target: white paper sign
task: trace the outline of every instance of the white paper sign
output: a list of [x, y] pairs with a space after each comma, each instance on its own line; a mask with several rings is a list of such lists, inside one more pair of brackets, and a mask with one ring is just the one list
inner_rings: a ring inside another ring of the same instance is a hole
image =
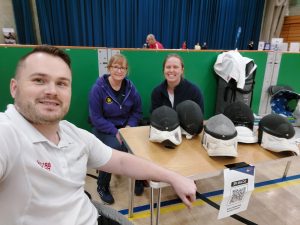
[[288, 50], [288, 43], [287, 43], [283, 42], [285, 43], [281, 43], [277, 46], [279, 47], [278, 51], [285, 52], [289, 51]]
[[107, 66], [108, 62], [107, 49], [105, 48], [101, 48], [103, 49], [98, 49], [98, 64], [99, 76], [101, 76], [106, 73], [107, 73]]
[[260, 41], [258, 45], [258, 50], [260, 51], [264, 50], [264, 48], [265, 42], [261, 41]]
[[4, 40], [5, 44], [16, 44], [16, 35], [13, 28], [2, 28], [3, 33], [4, 37]]
[[218, 220], [238, 213], [247, 209], [250, 197], [254, 188], [255, 167], [253, 166], [244, 167], [235, 169], [224, 169], [224, 192], [223, 197], [218, 216]]
[[104, 48], [100, 48], [102, 49], [98, 49], [98, 64], [99, 76], [101, 76], [108, 73], [107, 66], [109, 61], [111, 57], [112, 56], [116, 54], [120, 54], [120, 50], [116, 49]]
[[291, 42], [290, 44], [289, 51], [292, 52], [299, 52], [300, 47], [300, 43], [298, 42]]

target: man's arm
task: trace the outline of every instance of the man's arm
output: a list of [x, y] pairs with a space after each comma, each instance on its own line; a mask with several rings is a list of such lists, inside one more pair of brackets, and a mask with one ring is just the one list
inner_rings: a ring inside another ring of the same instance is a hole
[[134, 178], [138, 180], [147, 180], [160, 181], [168, 183], [172, 185], [174, 189], [177, 194], [188, 208], [192, 207], [192, 203], [196, 198], [195, 194], [196, 192], [196, 186], [193, 180], [180, 175], [172, 171], [166, 169], [155, 164], [130, 154], [121, 152], [119, 151], [113, 150], [112, 156], [110, 160], [103, 166], [98, 169], [101, 170], [112, 173], [117, 174], [128, 176]]

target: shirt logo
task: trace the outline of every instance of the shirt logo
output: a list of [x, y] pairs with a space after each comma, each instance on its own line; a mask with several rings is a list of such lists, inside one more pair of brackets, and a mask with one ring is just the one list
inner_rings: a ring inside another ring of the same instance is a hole
[[112, 101], [111, 97], [106, 97], [105, 101], [106, 101], [107, 104], [111, 104], [112, 102]]
[[51, 162], [42, 162], [38, 160], [37, 159], [37, 163], [43, 168], [49, 171], [51, 170], [51, 166], [52, 166]]

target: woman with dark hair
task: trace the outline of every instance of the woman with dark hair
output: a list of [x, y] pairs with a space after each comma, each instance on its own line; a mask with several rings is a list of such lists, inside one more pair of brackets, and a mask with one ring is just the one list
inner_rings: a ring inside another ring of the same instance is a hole
[[199, 105], [204, 115], [204, 101], [203, 96], [200, 89], [194, 84], [184, 78], [184, 64], [182, 59], [179, 55], [175, 54], [169, 54], [165, 59], [163, 63], [163, 71], [165, 79], [162, 83], [153, 89], [151, 97], [151, 113], [155, 109], [163, 105], [165, 105], [175, 109], [178, 104], [183, 101], [187, 100], [191, 100], [195, 102]]

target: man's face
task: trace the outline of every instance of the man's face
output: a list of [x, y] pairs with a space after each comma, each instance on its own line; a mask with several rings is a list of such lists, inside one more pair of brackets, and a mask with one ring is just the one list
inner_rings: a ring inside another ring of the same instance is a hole
[[59, 122], [65, 115], [68, 111], [71, 97], [71, 72], [67, 64], [60, 58], [44, 53], [38, 52], [40, 53], [35, 53], [27, 57], [19, 69], [16, 79], [12, 79], [10, 86], [11, 94], [15, 101], [16, 109], [29, 121], [34, 124], [54, 124]]

